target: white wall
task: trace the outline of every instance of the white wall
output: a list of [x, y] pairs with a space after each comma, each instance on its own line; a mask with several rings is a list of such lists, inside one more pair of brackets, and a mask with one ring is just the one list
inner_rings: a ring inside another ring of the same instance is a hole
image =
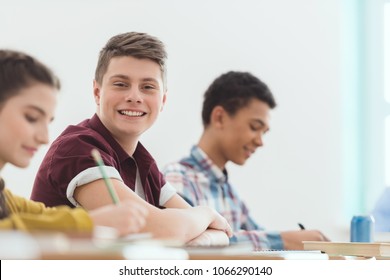
[[[230, 177], [248, 203], [255, 217], [269, 229], [297, 229], [297, 221], [309, 228], [318, 228], [334, 239], [349, 238], [339, 229], [348, 228], [349, 218], [339, 215], [347, 198], [342, 196], [341, 145], [340, 38], [341, 0], [247, 0], [235, 1], [219, 0], [209, 1], [151, 0], [137, 1], [126, 0], [106, 1], [102, 0], [58, 1], [0, 0], [0, 47], [16, 48], [33, 54], [52, 67], [61, 78], [63, 85], [56, 118], [51, 127], [52, 140], [69, 124], [78, 122], [94, 114], [94, 105], [92, 95], [92, 80], [99, 50], [111, 36], [128, 31], [143, 31], [159, 37], [166, 44], [169, 56], [168, 65], [168, 101], [164, 111], [154, 127], [144, 135], [142, 140], [154, 156], [160, 166], [186, 155], [191, 147], [198, 139], [202, 130], [200, 112], [203, 92], [215, 77], [228, 70], [239, 70], [250, 71], [268, 84], [277, 99], [278, 106], [273, 112], [270, 132], [266, 139], [265, 147], [257, 152], [244, 167], [229, 166]], [[16, 193], [29, 196], [34, 175], [45, 152], [46, 147], [34, 160], [30, 169], [21, 171], [7, 165], [2, 174], [10, 188]]]

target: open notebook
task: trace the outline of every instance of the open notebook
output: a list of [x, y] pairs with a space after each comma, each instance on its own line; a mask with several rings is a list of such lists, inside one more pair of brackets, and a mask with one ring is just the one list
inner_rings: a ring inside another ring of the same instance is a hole
[[272, 258], [270, 257], [274, 257], [278, 259], [293, 260], [328, 260], [329, 256], [321, 251], [319, 250], [263, 250], [259, 251], [255, 251], [251, 253], [254, 255], [261, 256]]
[[203, 246], [189, 247], [185, 247], [185, 250], [191, 255], [221, 255], [225, 256], [230, 255], [242, 255], [251, 254], [253, 251], [253, 246], [249, 243], [243, 243], [239, 244], [236, 244], [224, 246]]
[[241, 243], [225, 246], [199, 247], [187, 247], [185, 248], [188, 253], [192, 258], [201, 257], [212, 257], [217, 259], [219, 257], [223, 258], [238, 259], [242, 258], [251, 259], [263, 259], [300, 260], [325, 260], [329, 259], [327, 254], [325, 254], [318, 250], [309, 251], [299, 250], [269, 250], [253, 251], [253, 245], [249, 243]]

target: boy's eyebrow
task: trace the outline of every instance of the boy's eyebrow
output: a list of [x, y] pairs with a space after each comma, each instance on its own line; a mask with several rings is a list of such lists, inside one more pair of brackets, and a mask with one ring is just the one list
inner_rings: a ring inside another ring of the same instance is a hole
[[158, 82], [156, 79], [152, 78], [145, 78], [141, 80], [145, 81]]
[[121, 74], [115, 74], [110, 77], [108, 78], [110, 79], [119, 78], [123, 79], [130, 80], [128, 76]]
[[[47, 115], [45, 111], [41, 108], [35, 105], [29, 105], [28, 108], [31, 109], [38, 111], [41, 115], [45, 116]], [[51, 123], [54, 119], [54, 118], [53, 116], [50, 120]]]
[[[110, 81], [112, 79], [118, 78], [127, 80], [131, 80], [130, 77], [127, 76], [122, 74], [115, 74], [109, 77]], [[155, 78], [148, 77], [144, 78], [143, 78], [140, 80], [148, 82], [149, 81], [154, 82], [158, 82]]]

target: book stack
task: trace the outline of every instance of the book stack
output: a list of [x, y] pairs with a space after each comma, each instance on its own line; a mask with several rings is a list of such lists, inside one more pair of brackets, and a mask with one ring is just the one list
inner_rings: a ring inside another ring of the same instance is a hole
[[386, 258], [390, 258], [390, 243], [379, 243], [347, 242], [322, 242], [308, 241], [304, 241], [303, 244], [305, 250], [319, 250], [324, 252], [331, 256], [358, 256], [365, 257]]

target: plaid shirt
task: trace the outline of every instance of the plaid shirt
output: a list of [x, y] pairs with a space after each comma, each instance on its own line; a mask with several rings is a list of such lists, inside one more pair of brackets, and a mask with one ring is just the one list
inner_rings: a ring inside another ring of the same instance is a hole
[[268, 249], [283, 249], [283, 243], [279, 232], [269, 232], [265, 231], [264, 227], [258, 225], [251, 217], [248, 209], [244, 202], [241, 200], [233, 186], [228, 182], [228, 178], [226, 170], [222, 170], [215, 165], [199, 147], [194, 146], [189, 157], [183, 159], [179, 162], [167, 165], [162, 171], [167, 181], [171, 183], [177, 190], [180, 195], [192, 206], [199, 205], [204, 205], [209, 206], [217, 210], [221, 215], [225, 217], [233, 229], [234, 235], [230, 241], [231, 243], [244, 242], [251, 242], [255, 250]]

